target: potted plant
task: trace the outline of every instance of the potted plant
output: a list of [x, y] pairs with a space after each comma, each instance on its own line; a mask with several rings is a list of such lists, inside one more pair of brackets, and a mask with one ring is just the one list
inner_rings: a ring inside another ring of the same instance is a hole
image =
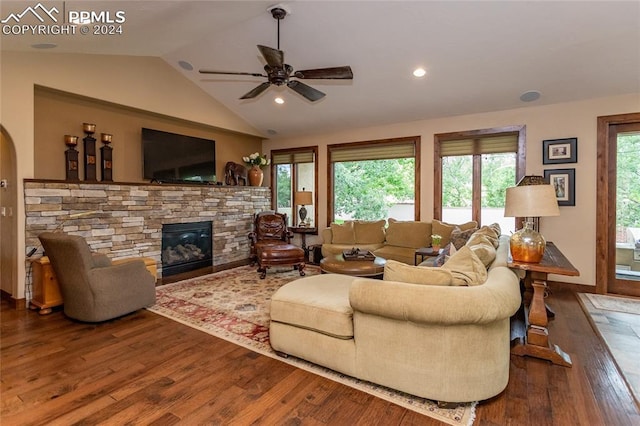
[[442, 236], [438, 234], [433, 234], [432, 236], [431, 234], [432, 247], [433, 251], [439, 251], [442, 239]]

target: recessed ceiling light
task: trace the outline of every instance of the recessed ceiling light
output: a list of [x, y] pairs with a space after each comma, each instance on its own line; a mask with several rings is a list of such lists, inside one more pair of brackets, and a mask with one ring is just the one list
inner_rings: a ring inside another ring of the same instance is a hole
[[426, 70], [422, 68], [418, 68], [413, 71], [413, 75], [416, 77], [424, 77], [426, 74]]
[[36, 44], [32, 44], [31, 47], [35, 49], [49, 49], [56, 48], [57, 46], [57, 44], [51, 43], [38, 43]]
[[520, 97], [520, 100], [524, 102], [530, 102], [538, 100], [542, 94], [538, 91], [534, 90], [524, 92]]
[[276, 130], [272, 129], [268, 129], [267, 132], [270, 135], [276, 135], [278, 132]]
[[178, 63], [180, 67], [184, 69], [184, 70], [191, 71], [193, 70], [193, 65], [186, 61], [182, 60], [181, 59]]
[[280, 97], [276, 97], [274, 100], [275, 103], [280, 104], [284, 104], [284, 99]]

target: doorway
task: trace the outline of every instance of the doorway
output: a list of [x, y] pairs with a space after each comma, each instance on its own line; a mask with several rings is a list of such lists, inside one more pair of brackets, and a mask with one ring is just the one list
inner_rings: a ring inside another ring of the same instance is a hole
[[4, 127], [0, 126], [0, 296], [8, 300], [17, 308], [17, 264], [18, 260], [17, 251], [17, 188], [16, 155], [13, 142]]
[[640, 113], [598, 117], [597, 196], [596, 275], [596, 292], [602, 294], [613, 293], [640, 297], [640, 214], [640, 177], [637, 172], [639, 164], [634, 160], [640, 147]]

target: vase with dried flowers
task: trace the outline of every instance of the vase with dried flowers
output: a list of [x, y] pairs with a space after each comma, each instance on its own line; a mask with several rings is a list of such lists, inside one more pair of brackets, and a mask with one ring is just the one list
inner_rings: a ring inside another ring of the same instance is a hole
[[261, 168], [270, 164], [270, 161], [265, 154], [260, 155], [258, 151], [248, 156], [243, 157], [243, 161], [247, 164], [251, 166], [248, 174], [249, 180], [251, 186], [261, 186], [264, 178], [263, 172]]

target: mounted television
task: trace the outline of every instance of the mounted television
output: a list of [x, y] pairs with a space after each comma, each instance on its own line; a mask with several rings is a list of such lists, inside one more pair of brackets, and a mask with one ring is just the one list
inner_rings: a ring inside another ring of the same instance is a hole
[[215, 142], [216, 141], [150, 129], [142, 128], [143, 166], [144, 179], [161, 182], [182, 182], [205, 183], [216, 181], [215, 152]]

